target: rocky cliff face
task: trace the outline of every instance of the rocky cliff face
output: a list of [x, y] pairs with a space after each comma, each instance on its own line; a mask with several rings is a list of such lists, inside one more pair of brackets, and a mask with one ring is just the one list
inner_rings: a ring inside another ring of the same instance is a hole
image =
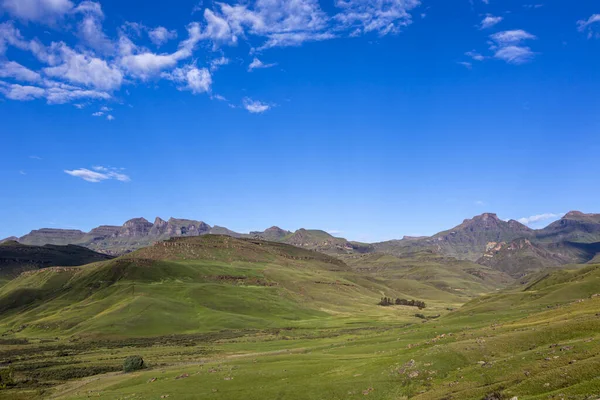
[[49, 244], [60, 245], [75, 244], [81, 242], [86, 233], [79, 230], [52, 229], [48, 228], [43, 228], [45, 229], [35, 230], [24, 236], [18, 239], [21, 244], [36, 245], [40, 245]]
[[119, 230], [118, 237], [130, 237], [128, 238], [137, 237], [141, 237], [148, 236], [153, 224], [143, 218], [134, 218], [124, 223], [121, 229]]

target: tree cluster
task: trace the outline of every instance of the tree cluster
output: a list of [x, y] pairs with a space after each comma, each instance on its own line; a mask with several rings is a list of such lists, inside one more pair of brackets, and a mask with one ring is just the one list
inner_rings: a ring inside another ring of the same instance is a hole
[[418, 307], [419, 309], [423, 309], [427, 307], [426, 306], [425, 302], [417, 300], [410, 300], [397, 298], [394, 300], [391, 298], [387, 297], [383, 297], [379, 303], [377, 304], [383, 306], [401, 305], [405, 306]]

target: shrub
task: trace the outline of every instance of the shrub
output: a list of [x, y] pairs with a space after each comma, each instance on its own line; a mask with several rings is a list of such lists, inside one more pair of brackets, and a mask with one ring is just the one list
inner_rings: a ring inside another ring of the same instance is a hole
[[128, 356], [125, 360], [123, 364], [123, 368], [124, 372], [130, 372], [143, 369], [145, 366], [143, 359], [139, 356]]
[[0, 389], [2, 389], [6, 388], [15, 384], [14, 380], [13, 371], [12, 367], [8, 367], [6, 368], [0, 368]]

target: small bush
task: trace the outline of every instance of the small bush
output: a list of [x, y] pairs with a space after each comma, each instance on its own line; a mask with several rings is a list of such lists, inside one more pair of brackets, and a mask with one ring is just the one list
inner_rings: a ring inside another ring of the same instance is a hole
[[13, 371], [12, 367], [8, 367], [6, 368], [0, 368], [0, 389], [2, 389], [6, 388], [15, 384], [13, 375]]
[[123, 366], [124, 373], [125, 372], [130, 372], [143, 369], [145, 366], [142, 357], [138, 356], [128, 356], [125, 360]]

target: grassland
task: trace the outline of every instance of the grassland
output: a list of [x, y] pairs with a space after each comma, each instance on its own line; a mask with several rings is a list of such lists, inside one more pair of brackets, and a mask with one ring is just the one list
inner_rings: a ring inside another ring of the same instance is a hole
[[[484, 279], [489, 294], [474, 298], [485, 287], [476, 285], [468, 266], [415, 254], [411, 260], [376, 258], [346, 265], [328, 257], [281, 245], [235, 241], [227, 243], [208, 237], [200, 245], [151, 248], [121, 259], [63, 271], [28, 274], [1, 289], [0, 304], [6, 308], [0, 319], [0, 363], [12, 365], [18, 385], [0, 392], [0, 398], [113, 399], [346, 399], [358, 398], [391, 399], [542, 399], [597, 399], [600, 395], [600, 296], [600, 265], [537, 276], [526, 284], [498, 291], [498, 275]], [[380, 307], [375, 304], [381, 295], [423, 299], [429, 304], [425, 311], [403, 306]], [[141, 355], [149, 368], [126, 374], [119, 371], [127, 355]], [[34, 298], [9, 307], [6, 302], [25, 286], [34, 290]], [[450, 287], [434, 285], [440, 274], [451, 274], [454, 283]], [[432, 275], [425, 280], [420, 269], [426, 264]], [[356, 274], [357, 264], [372, 271]]]

